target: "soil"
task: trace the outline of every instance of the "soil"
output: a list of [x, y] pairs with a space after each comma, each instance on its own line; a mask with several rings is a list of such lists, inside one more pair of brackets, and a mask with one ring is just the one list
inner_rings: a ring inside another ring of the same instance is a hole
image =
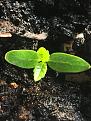
[[[91, 18], [89, 17], [91, 13], [91, 5], [89, 0], [88, 1], [76, 0], [78, 1], [72, 0], [39, 0], [34, 1], [30, 0], [29, 1], [23, 0], [0, 0], [0, 42], [0, 121], [91, 121], [91, 74], [91, 70], [82, 73], [76, 74], [71, 74], [57, 73], [48, 68], [48, 71], [46, 75], [43, 79], [36, 83], [33, 79], [33, 74], [32, 69], [28, 70], [19, 68], [15, 66], [11, 65], [5, 61], [4, 57], [6, 52], [10, 50], [19, 49], [30, 49], [37, 50], [41, 45], [50, 51], [50, 53], [60, 51], [77, 55], [85, 59], [91, 64], [91, 57], [90, 59], [91, 51], [90, 43], [91, 39], [90, 28], [90, 24]], [[85, 37], [84, 43], [81, 42], [81, 39], [76, 39], [76, 35], [79, 33], [83, 33]], [[68, 48], [64, 50], [65, 42]]]

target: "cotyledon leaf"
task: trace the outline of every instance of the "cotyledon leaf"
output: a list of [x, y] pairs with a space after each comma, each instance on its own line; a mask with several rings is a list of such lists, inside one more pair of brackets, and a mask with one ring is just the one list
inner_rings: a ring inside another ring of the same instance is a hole
[[85, 71], [91, 68], [90, 64], [83, 59], [77, 56], [76, 56], [69, 54], [63, 53], [57, 52], [59, 53], [54, 53], [50, 55], [50, 58], [48, 62], [49, 67], [56, 71], [61, 72], [72, 72], [73, 73]]
[[12, 50], [10, 51], [5, 54], [5, 60], [11, 64], [15, 65], [19, 67], [29, 69], [30, 68], [34, 68], [36, 64], [40, 61], [39, 58], [39, 57], [36, 51], [30, 50]]

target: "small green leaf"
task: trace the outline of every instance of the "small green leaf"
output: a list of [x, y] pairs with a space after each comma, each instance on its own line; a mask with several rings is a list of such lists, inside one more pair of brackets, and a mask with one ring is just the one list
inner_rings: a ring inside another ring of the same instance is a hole
[[47, 71], [47, 64], [42, 62], [39, 63], [38, 62], [34, 69], [34, 80], [37, 81], [39, 81], [42, 77], [43, 79]]
[[37, 52], [38, 53], [40, 57], [40, 61], [44, 62], [48, 62], [50, 56], [49, 51], [44, 48], [45, 47], [40, 47]]
[[5, 54], [5, 60], [11, 64], [15, 65], [19, 67], [29, 69], [30, 68], [34, 68], [35, 66], [39, 61], [39, 57], [36, 51], [30, 50], [12, 50], [8, 52]]
[[83, 59], [79, 57], [72, 55], [64, 53], [62, 53], [58, 52], [60, 53], [54, 53], [50, 55], [50, 59], [48, 63], [49, 67], [56, 71], [61, 72], [71, 72], [75, 73], [76, 72], [80, 72], [85, 71], [91, 68], [90, 64]]

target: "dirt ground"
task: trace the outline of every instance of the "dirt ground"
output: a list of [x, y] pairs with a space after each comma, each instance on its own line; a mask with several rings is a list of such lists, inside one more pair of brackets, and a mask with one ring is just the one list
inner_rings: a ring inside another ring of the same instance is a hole
[[[64, 52], [77, 55], [81, 57], [91, 63], [91, 57], [90, 59], [91, 51], [90, 46], [91, 36], [88, 29], [90, 25], [90, 17], [88, 17], [90, 14], [90, 2], [80, 0], [74, 1], [76, 0], [61, 0], [63, 1], [57, 0], [38, 0], [34, 1], [30, 0], [29, 1], [23, 0], [0, 0], [0, 121], [91, 121], [91, 72], [90, 70], [83, 73], [73, 74], [63, 74], [57, 73], [49, 69], [44, 79], [39, 82], [35, 83], [32, 75], [32, 70], [22, 69], [7, 63], [4, 58], [6, 52], [10, 50], [19, 49], [31, 49], [36, 50], [42, 46], [49, 50], [50, 53], [58, 51]], [[80, 33], [84, 33], [84, 43], [82, 38], [75, 38]]]

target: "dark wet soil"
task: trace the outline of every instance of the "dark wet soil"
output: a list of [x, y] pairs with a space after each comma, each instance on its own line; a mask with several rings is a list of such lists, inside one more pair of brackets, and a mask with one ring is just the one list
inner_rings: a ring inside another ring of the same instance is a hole
[[[91, 59], [90, 57], [91, 51], [90, 47], [91, 35], [85, 30], [90, 24], [90, 1], [74, 0], [38, 0], [34, 1], [30, 0], [28, 2], [25, 0], [20, 1], [12, 0], [0, 0], [0, 22], [2, 23], [6, 21], [6, 26], [0, 26], [0, 32], [10, 32], [13, 36], [10, 38], [0, 38], [0, 121], [91, 121], [91, 71], [86, 72], [73, 76], [71, 73], [71, 77], [67, 74], [59, 74], [49, 69], [44, 79], [39, 82], [35, 83], [33, 79], [33, 74], [32, 70], [22, 69], [15, 66], [9, 64], [4, 60], [4, 56], [7, 51], [14, 49], [30, 49], [37, 50], [41, 46], [43, 46], [50, 50], [50, 53], [58, 51], [64, 52], [63, 45], [64, 43], [68, 43], [74, 40], [73, 47], [71, 52], [82, 57], [91, 63]], [[45, 40], [40, 40], [29, 38], [23, 35], [27, 32], [38, 33], [45, 32], [49, 35]], [[75, 39], [75, 34], [83, 32], [85, 36], [85, 41], [83, 45], [80, 41]], [[67, 53], [70, 53], [70, 49], [67, 49]]]

